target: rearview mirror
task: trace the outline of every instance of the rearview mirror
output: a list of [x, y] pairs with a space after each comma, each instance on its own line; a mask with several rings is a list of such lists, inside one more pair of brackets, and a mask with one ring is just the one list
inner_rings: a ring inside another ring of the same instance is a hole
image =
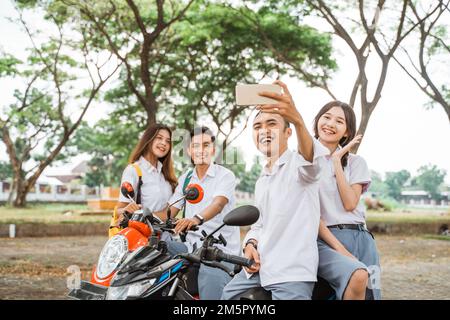
[[223, 223], [230, 226], [246, 226], [250, 225], [254, 223], [258, 220], [260, 214], [258, 209], [254, 206], [249, 205], [246, 205], [236, 208], [228, 213], [223, 219]]
[[204, 191], [202, 187], [200, 185], [196, 184], [189, 184], [186, 189], [186, 192], [185, 197], [188, 202], [192, 204], [195, 204], [201, 202], [204, 196]]
[[129, 198], [129, 197], [134, 198], [135, 193], [134, 192], [133, 186], [128, 182], [126, 181], [122, 183], [120, 191], [124, 197]]

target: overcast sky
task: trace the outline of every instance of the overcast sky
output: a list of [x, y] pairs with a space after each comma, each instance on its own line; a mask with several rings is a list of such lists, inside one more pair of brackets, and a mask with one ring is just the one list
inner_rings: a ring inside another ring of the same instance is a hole
[[[381, 173], [406, 169], [415, 174], [420, 165], [434, 164], [447, 171], [446, 183], [450, 183], [450, 127], [447, 116], [442, 107], [437, 106], [433, 109], [427, 110], [424, 106], [428, 101], [425, 96], [407, 76], [403, 74], [399, 67], [392, 61], [380, 101], [372, 115], [361, 146], [358, 153], [366, 159], [370, 168]], [[0, 29], [2, 33], [0, 40], [0, 49], [24, 59], [24, 49], [30, 45], [28, 38], [18, 26], [9, 22], [5, 17], [17, 16], [9, 1], [2, 0], [0, 4]], [[282, 78], [287, 84], [294, 98], [298, 109], [311, 130], [314, 116], [324, 104], [331, 99], [323, 90], [307, 88], [300, 82], [295, 79]], [[343, 43], [337, 40], [333, 43], [340, 53], [336, 56], [340, 70], [333, 75], [331, 86], [333, 92], [337, 93], [339, 99], [346, 101], [349, 97], [349, 93], [356, 77], [357, 67], [352, 54], [348, 51]], [[253, 145], [250, 127], [236, 141], [236, 145], [245, 150], [245, 158], [250, 163], [258, 151]], [[0, 80], [1, 102], [3, 106], [11, 101], [13, 90], [18, 84], [13, 81]], [[100, 115], [97, 109], [92, 108], [87, 115], [93, 123]], [[7, 160], [4, 145], [0, 143], [0, 159]], [[377, 72], [376, 64], [369, 71], [369, 78]], [[291, 147], [295, 149], [295, 137], [290, 140]], [[359, 119], [360, 109], [356, 108], [356, 114]], [[264, 83], [270, 83], [272, 79], [265, 79]]]

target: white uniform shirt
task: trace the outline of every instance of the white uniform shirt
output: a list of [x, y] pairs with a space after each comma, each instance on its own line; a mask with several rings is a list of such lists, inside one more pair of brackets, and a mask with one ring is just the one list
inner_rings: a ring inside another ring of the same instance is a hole
[[[327, 226], [339, 224], [365, 224], [365, 207], [361, 198], [355, 210], [351, 212], [345, 210], [337, 185], [334, 167], [332, 159], [328, 155], [325, 159], [326, 164], [324, 166], [319, 190], [321, 210], [321, 217]], [[361, 184], [363, 188], [362, 193], [367, 191], [371, 182], [370, 172], [365, 160], [360, 156], [350, 153], [348, 157], [348, 161], [347, 165], [344, 169], [344, 174], [347, 181], [350, 185], [357, 184]]]
[[[153, 212], [163, 210], [166, 206], [172, 194], [172, 189], [170, 183], [165, 178], [162, 172], [162, 164], [158, 160], [157, 169], [142, 156], [137, 162], [142, 172], [141, 201], [143, 208], [147, 208]], [[126, 181], [132, 184], [135, 193], [135, 197], [137, 196], [138, 184], [138, 176], [136, 170], [132, 165], [128, 165], [122, 174], [121, 184]], [[131, 202], [131, 200], [120, 192], [119, 199], [120, 202]]]
[[260, 218], [251, 228], [245, 238], [244, 243], [249, 239], [254, 237], [258, 242], [258, 251], [260, 255], [261, 265], [259, 273], [262, 286], [285, 282], [300, 281], [317, 281], [318, 253], [317, 241], [320, 218], [319, 197], [319, 186], [318, 181], [320, 177], [321, 158], [330, 152], [314, 138], [314, 158], [312, 163], [307, 161], [297, 152], [286, 150], [273, 166], [271, 173], [265, 167], [256, 184], [255, 193], [255, 199], [256, 205], [260, 211]]
[[[196, 232], [191, 231], [187, 233], [186, 241], [189, 251], [192, 251], [195, 242], [198, 248], [202, 245], [201, 236], [201, 231], [205, 230], [208, 234], [213, 231], [223, 223], [223, 219], [227, 213], [235, 207], [235, 195], [236, 179], [233, 173], [228, 169], [222, 166], [215, 164], [211, 164], [202, 180], [199, 179], [195, 169], [194, 170], [189, 184], [198, 184], [204, 189], [204, 197], [199, 203], [193, 204], [186, 202], [185, 218], [192, 218], [195, 214], [200, 214], [204, 209], [210, 205], [215, 197], [220, 196], [226, 197], [228, 201], [223, 210], [212, 219], [204, 222]], [[215, 245], [225, 252], [236, 255], [240, 255], [240, 231], [239, 227], [233, 226], [225, 226], [215, 234], [216, 238], [221, 233], [227, 242], [227, 246]], [[180, 177], [178, 181], [178, 185], [169, 203], [176, 201], [183, 196], [182, 190], [186, 176], [190, 170]], [[181, 209], [183, 205], [183, 201], [181, 201], [174, 206]]]

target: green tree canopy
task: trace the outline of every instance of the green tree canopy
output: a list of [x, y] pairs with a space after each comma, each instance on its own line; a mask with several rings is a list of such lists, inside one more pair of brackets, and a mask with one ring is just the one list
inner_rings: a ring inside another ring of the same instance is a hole
[[436, 200], [440, 200], [441, 197], [440, 192], [440, 187], [444, 181], [446, 174], [446, 170], [440, 169], [435, 165], [429, 165], [425, 165], [420, 167], [418, 171], [418, 176], [417, 174], [416, 181], [417, 185], [421, 187], [425, 191], [429, 193], [432, 199]]
[[411, 176], [411, 174], [406, 170], [399, 170], [401, 171], [393, 172], [388, 172], [386, 173], [385, 184], [387, 185], [388, 191], [388, 196], [389, 196], [397, 200], [399, 200], [401, 196], [401, 191], [405, 184]]
[[[321, 33], [313, 28], [297, 24], [294, 18], [287, 14], [266, 8], [254, 11], [244, 7], [233, 7], [222, 3], [203, 1], [196, 1], [177, 22], [172, 24], [155, 42], [149, 69], [152, 76], [152, 91], [158, 104], [157, 120], [175, 128], [190, 130], [198, 123], [208, 123], [216, 133], [221, 143], [218, 147], [218, 158], [243, 130], [251, 109], [234, 105], [234, 90], [237, 83], [258, 83], [264, 76], [278, 77], [281, 73], [299, 77], [309, 84], [308, 80], [326, 77], [337, 66], [331, 55], [332, 48], [329, 34]], [[135, 49], [129, 51], [127, 56], [132, 72], [124, 65], [114, 87], [105, 94], [105, 101], [114, 107], [107, 121], [103, 121], [88, 133], [91, 137], [97, 136], [96, 129], [101, 142], [105, 133], [112, 136], [107, 146], [115, 157], [115, 163], [125, 164], [131, 150], [148, 123], [147, 112], [133, 90], [130, 90], [130, 75], [139, 90], [145, 91], [141, 76], [139, 43], [135, 43]], [[267, 39], [299, 65], [304, 66], [302, 74], [283, 61], [279, 57], [268, 45]], [[129, 34], [138, 33], [137, 26], [131, 23], [126, 25]], [[80, 149], [86, 152], [98, 153], [93, 142], [91, 151], [84, 146]], [[91, 45], [108, 49], [108, 43], [100, 42]], [[253, 22], [256, 16], [262, 21], [257, 27]], [[127, 8], [115, 7], [116, 13]], [[264, 35], [257, 31], [256, 28], [263, 29]], [[123, 30], [114, 29], [119, 34], [123, 34]]]

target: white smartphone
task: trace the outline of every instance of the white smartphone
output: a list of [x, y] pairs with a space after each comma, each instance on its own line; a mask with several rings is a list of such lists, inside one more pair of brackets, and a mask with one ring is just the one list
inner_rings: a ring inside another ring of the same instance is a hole
[[263, 97], [258, 94], [263, 91], [267, 91], [281, 94], [282, 90], [280, 86], [272, 84], [237, 84], [235, 89], [236, 97], [236, 104], [242, 106], [252, 105], [273, 104], [277, 103], [277, 101], [271, 98]]

